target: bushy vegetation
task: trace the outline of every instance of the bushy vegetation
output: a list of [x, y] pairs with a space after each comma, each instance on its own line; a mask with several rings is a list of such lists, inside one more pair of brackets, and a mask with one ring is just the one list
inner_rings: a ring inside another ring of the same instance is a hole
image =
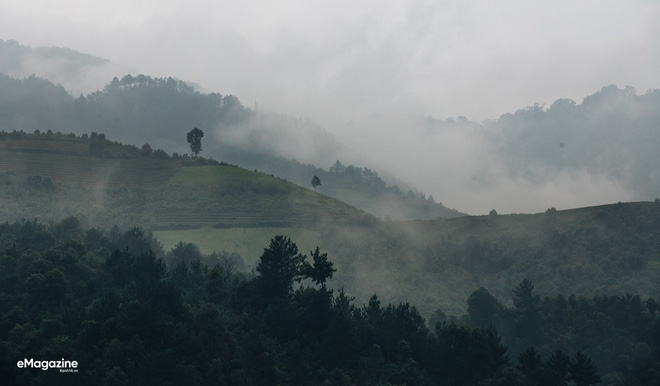
[[[294, 242], [284, 236], [275, 237], [263, 252], [255, 276], [236, 271], [236, 256], [204, 256], [192, 245], [181, 244], [166, 254], [150, 235], [135, 227], [123, 233], [117, 230], [83, 229], [76, 218], [49, 225], [28, 221], [0, 224], [0, 371], [4, 380], [14, 384], [320, 384], [345, 385], [358, 384], [553, 385], [589, 385], [607, 377], [615, 384], [648, 385], [658, 381], [659, 349], [658, 305], [653, 299], [643, 302], [637, 297], [586, 299], [573, 297], [542, 300], [533, 293], [532, 283], [523, 281], [514, 291], [514, 309], [506, 310], [481, 289], [468, 299], [470, 310], [464, 322], [445, 320], [430, 328], [414, 306], [407, 303], [383, 305], [376, 294], [361, 307], [343, 290], [331, 290], [324, 283], [332, 277], [332, 263], [318, 250], [302, 255]], [[18, 368], [15, 364], [26, 357], [41, 360], [77, 360], [78, 374]], [[509, 319], [515, 327], [516, 338], [532, 345], [512, 358], [499, 334], [488, 321], [504, 326]], [[608, 355], [638, 355], [632, 368], [625, 362], [598, 362], [599, 350]], [[645, 348], [644, 352], [630, 350], [631, 345]], [[554, 336], [575, 338], [542, 341]]]

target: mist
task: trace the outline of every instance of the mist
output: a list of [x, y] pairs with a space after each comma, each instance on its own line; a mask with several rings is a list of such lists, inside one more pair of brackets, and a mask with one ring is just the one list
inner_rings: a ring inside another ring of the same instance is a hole
[[[638, 199], [653, 199], [640, 192], [636, 194], [625, 179], [610, 177], [605, 170], [593, 171], [584, 165], [574, 164], [559, 169], [544, 164], [544, 159], [532, 162], [528, 159], [524, 160], [530, 168], [524, 173], [517, 173], [511, 163], [511, 159], [518, 156], [501, 150], [499, 142], [507, 142], [503, 134], [496, 134], [492, 123], [484, 125], [467, 121], [457, 122], [453, 120], [433, 122], [432, 118], [384, 116], [353, 124], [369, 135], [355, 136], [347, 134], [339, 142], [352, 144], [366, 164], [380, 167], [403, 179], [427, 194], [431, 194], [446, 206], [458, 209], [474, 215], [483, 215], [494, 209], [499, 213], [538, 213], [552, 207], [564, 209]], [[563, 151], [558, 141], [547, 145]]]
[[541, 147], [505, 147], [516, 142], [501, 139], [504, 131], [515, 130], [503, 120], [526, 106], [548, 106], [563, 98], [579, 103], [606, 85], [631, 86], [643, 92], [660, 87], [660, 25], [660, 4], [654, 1], [600, 1], [543, 3], [467, 1], [463, 2], [433, 1], [351, 3], [338, 1], [309, 4], [298, 0], [275, 4], [198, 1], [193, 4], [180, 1], [99, 4], [70, 0], [56, 4], [44, 1], [27, 2], [10, 0], [0, 5], [0, 38], [35, 47], [65, 47], [88, 54], [93, 66], [75, 69], [79, 77], [65, 76], [73, 71], [66, 55], [45, 58], [41, 53], [25, 60], [23, 67], [5, 71], [11, 76], [22, 77], [34, 73], [62, 85], [73, 95], [90, 92], [127, 72], [174, 77], [200, 85], [204, 90], [236, 95], [247, 108], [258, 104], [261, 113], [249, 126], [214, 132], [217, 141], [315, 164], [326, 169], [336, 159], [392, 174], [449, 206], [471, 214], [484, 214], [495, 208], [499, 213], [543, 211], [549, 207], [566, 208], [637, 199], [653, 199], [652, 189], [625, 173], [652, 170], [630, 147], [616, 153], [621, 165], [607, 168], [607, 155], [586, 157], [594, 162], [571, 161], [566, 164], [531, 162], [524, 150], [568, 153], [585, 147], [571, 141], [593, 141], [594, 132], [570, 139], [553, 138]]
[[48, 80], [54, 84], [63, 86], [71, 95], [76, 96], [89, 94], [102, 88], [117, 74], [131, 72], [128, 68], [111, 62], [106, 59], [80, 53], [71, 49], [55, 47], [27, 47], [14, 40], [3, 41], [0, 36], [0, 72], [14, 78], [22, 79], [34, 75]]

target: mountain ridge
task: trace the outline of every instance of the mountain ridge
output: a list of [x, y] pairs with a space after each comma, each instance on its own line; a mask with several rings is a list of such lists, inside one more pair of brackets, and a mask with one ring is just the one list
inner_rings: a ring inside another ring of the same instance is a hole
[[[183, 138], [187, 126], [218, 128], [218, 131], [208, 130], [209, 135], [205, 138], [203, 154], [235, 164], [244, 165], [273, 174], [307, 187], [313, 176], [326, 173], [323, 169], [273, 155], [269, 155], [264, 159], [259, 158], [259, 148], [246, 149], [244, 140], [231, 140], [234, 135], [247, 135], [251, 138], [265, 133], [279, 138], [290, 118], [286, 118], [274, 127], [269, 126], [251, 129], [255, 112], [244, 107], [234, 95], [202, 94], [184, 82], [169, 78], [156, 78], [140, 75], [135, 77], [126, 76], [120, 80], [116, 78], [101, 91], [75, 99], [67, 94], [66, 90], [47, 81], [34, 77], [19, 80], [0, 75], [0, 106], [7, 106], [0, 113], [1, 129], [22, 131], [26, 129], [45, 131], [52, 129], [63, 130], [80, 135], [86, 135], [91, 131], [122, 138], [124, 142], [149, 144], [155, 148], [165, 149], [176, 154], [187, 152]], [[340, 199], [350, 199], [352, 189], [367, 197], [362, 203], [354, 200], [350, 203], [379, 216], [398, 218], [400, 213], [407, 218], [430, 218], [460, 216], [460, 212], [448, 209], [439, 204], [422, 199], [421, 193], [412, 193], [418, 197], [410, 197], [404, 192], [389, 189], [376, 173], [370, 170], [368, 178], [377, 181], [379, 185], [371, 185], [368, 189], [360, 183], [343, 184], [345, 195], [335, 194], [338, 190], [328, 190], [328, 183], [322, 185], [326, 193]], [[374, 205], [369, 195], [382, 190], [387, 193], [388, 201], [396, 203], [396, 207], [408, 208], [397, 213], [389, 212], [387, 208], [395, 206]], [[289, 141], [297, 135], [297, 131], [284, 136]], [[360, 173], [366, 169], [359, 168]]]

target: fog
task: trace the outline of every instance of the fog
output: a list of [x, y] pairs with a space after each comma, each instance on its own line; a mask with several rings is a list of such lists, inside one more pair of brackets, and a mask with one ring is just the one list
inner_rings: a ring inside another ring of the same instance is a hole
[[[548, 2], [500, 1], [316, 2], [140, 1], [90, 2], [71, 0], [57, 2], [5, 0], [0, 5], [0, 39], [15, 39], [24, 45], [65, 47], [107, 59], [114, 65], [74, 86], [66, 78], [54, 79], [73, 93], [102, 88], [113, 72], [129, 71], [157, 76], [172, 76], [195, 83], [210, 91], [236, 95], [244, 105], [311, 120], [318, 136], [328, 139], [316, 125], [331, 133], [342, 145], [336, 158], [390, 172], [447, 205], [471, 214], [484, 214], [494, 208], [500, 213], [542, 211], [551, 206], [558, 209], [637, 199], [654, 199], [633, 190], [624, 180], [588, 167], [531, 171], [538, 179], [511, 173], [510, 159], [482, 129], [480, 123], [537, 103], [549, 105], [563, 97], [578, 102], [608, 85], [633, 86], [642, 93], [660, 86], [660, 3], [653, 0], [621, 2], [614, 1]], [[431, 130], [418, 119], [428, 116], [440, 120], [465, 116], [470, 124], [445, 126]], [[319, 161], [321, 168], [334, 155], [325, 153], [319, 160], [306, 144], [302, 162]], [[254, 136], [233, 132], [233, 140], [248, 140]], [[286, 147], [278, 146], [276, 153], [288, 156]], [[40, 72], [37, 62], [28, 71]], [[557, 142], [547, 144], [556, 150]]]

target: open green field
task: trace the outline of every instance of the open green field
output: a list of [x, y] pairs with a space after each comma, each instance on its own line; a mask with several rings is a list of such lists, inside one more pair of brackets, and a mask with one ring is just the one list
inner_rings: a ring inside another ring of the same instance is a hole
[[286, 235], [297, 244], [301, 253], [307, 254], [317, 246], [324, 250], [321, 240], [317, 231], [305, 228], [293, 228], [265, 227], [263, 228], [202, 228], [186, 230], [161, 230], [153, 232], [154, 236], [161, 242], [165, 250], [169, 251], [180, 241], [193, 243], [199, 247], [202, 253], [209, 254], [215, 251], [219, 252], [223, 250], [240, 254], [248, 266], [252, 266], [258, 259], [264, 248], [268, 247], [270, 240], [277, 235]]
[[190, 184], [211, 185], [221, 183], [225, 185], [235, 185], [243, 183], [277, 185], [280, 181], [262, 173], [254, 172], [232, 166], [224, 166], [209, 165], [205, 166], [184, 167], [178, 170], [169, 180], [170, 184], [183, 183]]

